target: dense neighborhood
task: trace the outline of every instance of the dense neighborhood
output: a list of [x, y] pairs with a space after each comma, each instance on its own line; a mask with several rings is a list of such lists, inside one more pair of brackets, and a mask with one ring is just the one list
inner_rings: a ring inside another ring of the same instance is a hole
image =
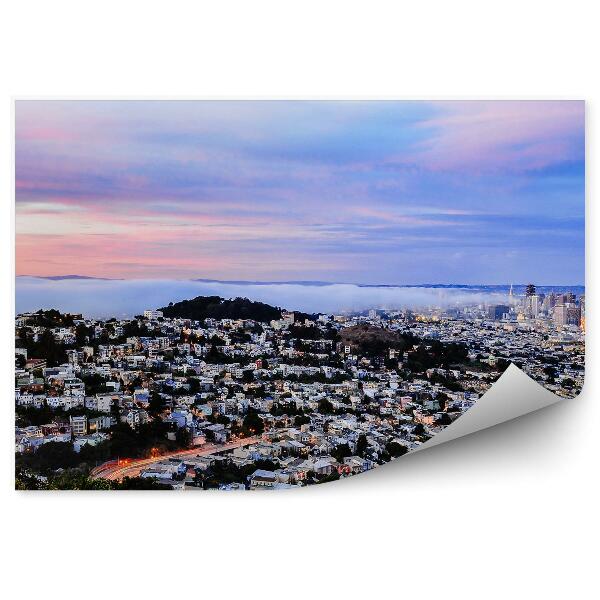
[[414, 450], [469, 409], [512, 362], [559, 397], [575, 396], [584, 384], [585, 299], [572, 293], [540, 294], [531, 284], [522, 296], [510, 293], [503, 304], [472, 303], [449, 309], [379, 310], [335, 315], [296, 313], [240, 298], [201, 297], [145, 312], [132, 318], [100, 320], [49, 310], [17, 315], [15, 325], [16, 487], [24, 489], [281, 489], [331, 481], [367, 471]]

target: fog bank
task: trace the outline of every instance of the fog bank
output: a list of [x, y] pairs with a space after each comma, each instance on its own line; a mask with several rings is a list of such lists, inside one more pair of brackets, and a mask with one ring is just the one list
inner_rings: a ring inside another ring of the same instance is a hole
[[447, 307], [482, 302], [505, 302], [507, 297], [504, 293], [471, 291], [462, 288], [402, 287], [362, 287], [350, 284], [312, 285], [287, 283], [283, 284], [244, 284], [182, 280], [68, 280], [54, 281], [31, 277], [17, 277], [16, 282], [16, 313], [52, 308], [96, 318], [127, 317], [142, 313], [143, 309], [164, 307], [169, 303], [204, 295], [217, 295], [225, 298], [244, 297], [288, 309], [308, 312], [336, 313], [374, 308], [396, 309], [405, 308]]

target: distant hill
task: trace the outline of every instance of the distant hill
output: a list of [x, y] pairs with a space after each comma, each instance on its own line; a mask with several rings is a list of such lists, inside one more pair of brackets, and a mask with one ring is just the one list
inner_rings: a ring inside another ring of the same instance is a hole
[[224, 299], [218, 296], [199, 296], [192, 299], [170, 304], [166, 307], [160, 308], [166, 318], [188, 318], [194, 320], [202, 320], [207, 318], [222, 319], [250, 319], [262, 322], [281, 319], [282, 309], [260, 302], [252, 301], [246, 298]]

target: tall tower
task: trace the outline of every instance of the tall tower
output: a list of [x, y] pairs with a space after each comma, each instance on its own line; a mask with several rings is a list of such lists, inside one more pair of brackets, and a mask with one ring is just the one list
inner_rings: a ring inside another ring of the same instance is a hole
[[525, 313], [527, 317], [532, 318], [537, 318], [539, 311], [539, 298], [536, 293], [536, 289], [535, 285], [530, 283], [526, 286], [525, 299]]

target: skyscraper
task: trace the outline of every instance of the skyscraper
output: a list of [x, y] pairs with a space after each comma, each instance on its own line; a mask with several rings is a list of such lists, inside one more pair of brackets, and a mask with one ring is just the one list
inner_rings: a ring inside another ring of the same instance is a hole
[[506, 314], [510, 312], [510, 307], [506, 305], [494, 305], [489, 307], [488, 312], [488, 317], [492, 320], [501, 320], [504, 316]]
[[545, 298], [543, 304], [543, 309], [546, 313], [551, 314], [556, 304], [556, 295], [552, 292], [550, 292]]
[[527, 317], [532, 318], [537, 318], [539, 314], [540, 310], [540, 297], [536, 294], [527, 294], [525, 300], [525, 313]]
[[559, 304], [555, 306], [553, 316], [555, 324], [560, 327], [568, 325], [581, 326], [581, 308], [571, 303], [567, 303], [563, 304]]
[[554, 308], [553, 315], [553, 319], [556, 326], [561, 327], [565, 326], [567, 323], [567, 306], [564, 304], [557, 304]]

